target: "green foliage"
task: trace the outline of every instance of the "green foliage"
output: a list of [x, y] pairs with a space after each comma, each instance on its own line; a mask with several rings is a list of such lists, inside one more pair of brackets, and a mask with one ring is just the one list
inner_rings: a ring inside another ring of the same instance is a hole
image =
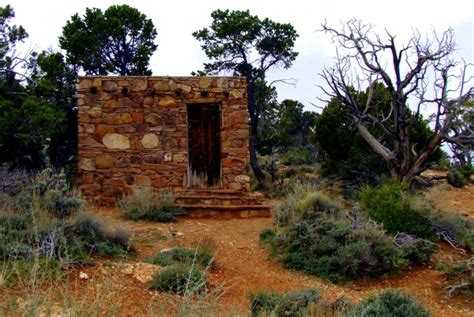
[[252, 294], [250, 295], [251, 305], [251, 312], [252, 316], [295, 316], [303, 316], [309, 305], [316, 303], [320, 298], [320, 292], [316, 289], [310, 289], [303, 291], [299, 291], [285, 294], [281, 294], [274, 292], [263, 292]]
[[271, 243], [277, 236], [276, 231], [270, 228], [266, 228], [259, 234], [260, 242], [264, 244], [269, 243]]
[[28, 37], [28, 35], [25, 30], [22, 26], [10, 25], [10, 20], [16, 16], [13, 9], [9, 4], [4, 7], [0, 7], [0, 66], [1, 76], [9, 76], [8, 71], [11, 70], [12, 64], [15, 58], [12, 53], [17, 43], [17, 42], [21, 42]]
[[182, 208], [174, 205], [174, 196], [168, 192], [155, 192], [149, 187], [134, 187], [131, 195], [124, 197], [117, 203], [117, 207], [121, 209], [125, 217], [136, 221], [141, 220], [147, 220], [161, 222], [166, 222], [175, 221], [179, 215], [185, 214], [185, 210]]
[[339, 209], [338, 205], [324, 194], [318, 191], [317, 185], [307, 182], [297, 182], [288, 189], [284, 201], [277, 210], [276, 219], [276, 223], [280, 226], [286, 226], [297, 222], [308, 213], [318, 211], [326, 211], [336, 213]]
[[87, 8], [83, 18], [76, 13], [64, 26], [62, 35], [59, 40], [60, 46], [66, 53], [67, 62], [81, 68], [88, 75], [105, 75], [109, 73], [124, 75], [150, 75], [152, 71], [148, 70], [149, 59], [158, 46], [154, 42], [157, 33], [152, 21], [136, 9], [126, 5], [112, 5], [103, 12], [96, 8]]
[[214, 261], [214, 255], [210, 250], [206, 249], [192, 249], [181, 247], [174, 247], [174, 248], [163, 250], [159, 252], [152, 258], [147, 260], [147, 262], [158, 265], [163, 266], [168, 266], [182, 264], [196, 266], [200, 268], [206, 268], [212, 266]]
[[464, 187], [466, 183], [466, 179], [459, 169], [455, 168], [450, 168], [447, 175], [449, 184], [455, 187], [460, 188]]
[[[356, 132], [351, 124], [351, 118], [344, 110], [344, 106], [340, 103], [332, 100], [323, 111], [316, 119], [315, 124], [315, 141], [319, 149], [321, 149], [325, 155], [321, 167], [321, 173], [323, 176], [338, 175], [347, 180], [363, 182], [375, 182], [376, 177], [381, 174], [387, 174], [388, 170], [386, 164], [371, 149], [365, 140]], [[383, 93], [379, 98], [384, 101]]]
[[[382, 175], [389, 175], [388, 167], [383, 159], [373, 151], [357, 130], [345, 106], [334, 98], [328, 104], [320, 115], [316, 117], [314, 139], [318, 148], [322, 150], [324, 155], [321, 170], [323, 176], [334, 175], [355, 183], [379, 183], [378, 178]], [[391, 95], [382, 84], [377, 84], [374, 88], [372, 99], [372, 106], [368, 114], [379, 118], [381, 113], [385, 114], [390, 112]], [[421, 149], [427, 146], [432, 136], [432, 132], [429, 127], [427, 122], [420, 117], [417, 123], [409, 128], [410, 141], [416, 145], [416, 149]], [[369, 131], [386, 146], [391, 147], [394, 141], [374, 127], [368, 127]], [[353, 92], [358, 105], [363, 109], [367, 101], [367, 91]], [[429, 162], [436, 162], [441, 158], [442, 152], [439, 148], [431, 157]], [[413, 117], [412, 113], [407, 111], [407, 117]], [[387, 126], [393, 126], [392, 121]]]
[[304, 105], [298, 101], [286, 99], [279, 103], [276, 100], [266, 103], [261, 115], [258, 139], [258, 150], [260, 154], [270, 154], [274, 152], [283, 152], [283, 164], [290, 165], [311, 164], [315, 162], [316, 153], [312, 141], [316, 113], [309, 111], [304, 111]]
[[[212, 20], [211, 27], [194, 32], [193, 36], [202, 43], [202, 48], [212, 63], [205, 63], [205, 73], [214, 73], [227, 70], [245, 76], [252, 76], [248, 79], [262, 76], [258, 72], [264, 72], [271, 66], [281, 66], [289, 68], [298, 54], [293, 51], [294, 42], [298, 36], [292, 25], [278, 23], [266, 18], [262, 20], [256, 16], [251, 15], [248, 10], [244, 11], [215, 10], [211, 14]], [[255, 60], [255, 66], [252, 65], [247, 57], [251, 56], [254, 52], [260, 57]]]
[[376, 277], [398, 271], [405, 263], [400, 250], [394, 245], [392, 240], [380, 229], [373, 223], [359, 219], [357, 224], [349, 222], [347, 217], [336, 217], [314, 213], [310, 218], [292, 225], [282, 237], [283, 250], [282, 261], [286, 267], [304, 271], [336, 282], [364, 277]]
[[271, 69], [277, 67], [289, 68], [298, 54], [293, 48], [298, 34], [292, 25], [275, 22], [267, 18], [262, 20], [257, 16], [252, 15], [247, 11], [214, 10], [211, 14], [212, 22], [209, 28], [204, 28], [191, 34], [202, 43], [201, 47], [211, 62], [204, 64], [204, 72], [199, 73], [212, 74], [217, 74], [221, 72], [231, 72], [235, 75], [245, 76], [247, 80], [247, 100], [251, 131], [250, 136], [250, 157], [252, 169], [260, 185], [264, 183], [265, 177], [258, 164], [256, 151], [258, 144], [258, 135], [259, 121], [263, 113], [266, 118], [268, 114], [267, 108], [271, 108], [272, 100], [272, 89], [266, 84], [266, 73]]
[[53, 166], [59, 167], [72, 162], [75, 155], [77, 130], [77, 122], [75, 118], [75, 72], [64, 64], [60, 53], [51, 54], [31, 52], [28, 56], [21, 58], [15, 51], [15, 45], [29, 36], [21, 26], [11, 26], [8, 21], [15, 16], [13, 10], [9, 5], [0, 8], [0, 153], [0, 163], [7, 162], [15, 167], [37, 170], [44, 167], [51, 157]]
[[474, 252], [474, 221], [467, 217], [453, 212], [443, 211], [433, 211], [430, 216], [430, 220], [435, 232], [439, 236], [446, 235], [451, 241], [460, 246]]
[[431, 316], [428, 310], [410, 296], [403, 293], [397, 290], [392, 289], [388, 289], [383, 291], [377, 295], [369, 297], [369, 298], [358, 303], [354, 311], [349, 315], [354, 317], [379, 316], [385, 316], [402, 317], [406, 316], [415, 317], [427, 317]]
[[408, 188], [407, 184], [402, 184], [392, 181], [382, 186], [375, 188], [367, 186], [362, 191], [360, 195], [360, 203], [362, 210], [374, 220], [383, 224], [384, 228], [391, 234], [395, 234], [399, 232], [403, 232], [413, 234], [419, 237], [426, 238], [432, 237], [433, 232], [429, 218], [430, 210], [415, 207], [416, 197], [407, 192]]
[[189, 293], [198, 293], [205, 290], [207, 283], [207, 276], [194, 266], [184, 265], [172, 265], [155, 274], [150, 288], [160, 291], [178, 294]]
[[290, 150], [283, 154], [282, 158], [282, 162], [283, 164], [288, 166], [301, 165], [307, 165], [314, 164], [315, 162], [315, 154], [311, 152], [308, 148], [304, 148], [306, 149], [298, 150]]
[[[3, 98], [9, 95], [3, 94], [0, 90], [0, 151], [2, 154], [0, 163], [9, 162], [17, 167], [38, 168], [43, 166], [45, 162], [45, 157], [44, 148], [57, 133], [58, 125], [62, 123], [64, 119], [64, 113], [52, 107], [45, 101], [31, 96], [15, 100], [10, 100]], [[18, 92], [25, 92], [23, 87]]]
[[413, 263], [424, 263], [424, 264], [428, 263], [430, 259], [432, 254], [437, 250], [437, 245], [429, 240], [423, 239], [416, 239], [412, 242], [402, 247], [403, 257]]
[[470, 269], [469, 268], [467, 262], [462, 262], [458, 263], [441, 263], [437, 266], [437, 270], [441, 271], [443, 272], [445, 277], [449, 280], [458, 280], [464, 277], [470, 273]]
[[114, 256], [125, 257], [130, 250], [130, 230], [123, 228], [110, 229], [97, 219], [80, 213], [83, 204], [82, 200], [67, 189], [64, 174], [56, 174], [52, 171], [47, 170], [29, 180], [19, 192], [8, 194], [0, 192], [0, 197], [6, 197], [8, 201], [0, 204], [0, 260], [7, 261], [22, 259], [26, 260], [47, 258], [67, 265], [77, 262], [89, 262], [91, 254], [99, 256]]
[[111, 230], [105, 226], [103, 222], [89, 215], [81, 215], [72, 221], [65, 227], [65, 234], [69, 243], [71, 252], [79, 258], [84, 257], [84, 252], [88, 252], [100, 257], [113, 257], [126, 258], [130, 249], [130, 242], [131, 234], [130, 230], [123, 228], [118, 228]]
[[[20, 258], [11, 257], [8, 261], [0, 262], [0, 266], [2, 271], [2, 286], [10, 287], [15, 285], [16, 281], [23, 281], [23, 283], [34, 283], [38, 285], [49, 283], [52, 281], [58, 281], [64, 276], [62, 271], [63, 265], [59, 260], [53, 258], [43, 257], [30, 258], [18, 257]], [[34, 278], [34, 282], [30, 280]]]
[[36, 56], [36, 64], [33, 68], [32, 80], [36, 83], [30, 87], [33, 95], [47, 101], [55, 110], [64, 113], [64, 119], [58, 125], [49, 143], [48, 152], [51, 164], [57, 168], [70, 164], [74, 166], [77, 148], [77, 105], [75, 96], [77, 77], [76, 70], [65, 62], [63, 55], [59, 52], [48, 51], [44, 51]]

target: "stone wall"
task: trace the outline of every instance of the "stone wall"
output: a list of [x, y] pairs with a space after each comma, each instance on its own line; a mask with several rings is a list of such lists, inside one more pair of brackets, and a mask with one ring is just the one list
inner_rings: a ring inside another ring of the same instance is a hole
[[249, 191], [248, 160], [248, 121], [245, 77], [80, 77], [77, 85], [78, 111], [78, 175], [79, 187], [84, 196], [105, 204], [113, 204], [124, 194], [130, 193], [132, 185], [166, 188], [176, 192], [186, 192], [188, 164], [187, 159], [187, 105], [212, 104], [221, 104], [221, 171], [222, 189], [235, 190], [245, 193]]

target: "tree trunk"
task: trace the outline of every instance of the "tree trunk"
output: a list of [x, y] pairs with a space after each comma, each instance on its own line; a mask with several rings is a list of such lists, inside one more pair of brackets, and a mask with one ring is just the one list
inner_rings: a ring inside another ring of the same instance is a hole
[[358, 123], [357, 126], [359, 132], [365, 141], [369, 144], [371, 148], [385, 160], [389, 168], [392, 177], [398, 180], [399, 176], [399, 166], [398, 161], [394, 153], [387, 148], [378, 141], [372, 134], [362, 123]]
[[413, 178], [423, 172], [426, 168], [426, 163], [431, 156], [436, 150], [439, 146], [442, 140], [442, 135], [439, 133], [437, 133], [423, 152], [419, 155], [417, 159], [408, 172], [403, 176], [402, 181], [404, 181], [411, 185]]
[[260, 186], [264, 185], [265, 177], [260, 167], [258, 162], [256, 150], [257, 146], [258, 118], [256, 112], [255, 98], [254, 91], [253, 83], [247, 76], [247, 85], [248, 109], [250, 121], [250, 128], [251, 126], [249, 145], [250, 163], [254, 174]]

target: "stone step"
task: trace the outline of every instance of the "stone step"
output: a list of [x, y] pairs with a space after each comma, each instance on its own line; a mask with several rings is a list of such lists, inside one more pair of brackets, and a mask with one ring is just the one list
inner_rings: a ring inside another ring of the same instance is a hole
[[194, 204], [190, 205], [182, 204], [177, 205], [187, 210], [187, 217], [194, 218], [220, 218], [224, 219], [241, 218], [269, 217], [271, 216], [271, 207], [268, 205], [232, 205], [228, 206], [216, 205], [204, 205]]
[[239, 190], [227, 189], [187, 189], [185, 193], [187, 194], [206, 195], [214, 194], [215, 195], [241, 195], [244, 193], [243, 192]]
[[259, 199], [259, 197], [252, 195], [176, 195], [175, 201], [177, 204], [194, 205], [217, 205], [221, 206], [232, 205], [258, 205], [263, 203], [263, 199]]

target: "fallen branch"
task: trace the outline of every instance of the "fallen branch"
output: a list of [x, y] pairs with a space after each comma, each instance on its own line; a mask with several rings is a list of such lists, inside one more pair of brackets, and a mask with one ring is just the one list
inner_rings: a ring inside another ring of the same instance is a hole
[[467, 282], [464, 282], [464, 281], [459, 284], [452, 285], [445, 288], [448, 292], [448, 297], [453, 297], [458, 290], [465, 288], [471, 288], [474, 280], [474, 256], [473, 256], [468, 260], [467, 261], [466, 260], [468, 269], [471, 271], [471, 280]]
[[436, 235], [441, 239], [447, 242], [453, 248], [462, 254], [465, 255], [467, 254], [465, 250], [456, 246], [455, 242], [444, 232], [436, 232]]
[[469, 287], [470, 283], [469, 282], [465, 282], [465, 283], [458, 284], [456, 285], [452, 285], [445, 288], [448, 292], [448, 297], [453, 297], [458, 290], [461, 289]]

